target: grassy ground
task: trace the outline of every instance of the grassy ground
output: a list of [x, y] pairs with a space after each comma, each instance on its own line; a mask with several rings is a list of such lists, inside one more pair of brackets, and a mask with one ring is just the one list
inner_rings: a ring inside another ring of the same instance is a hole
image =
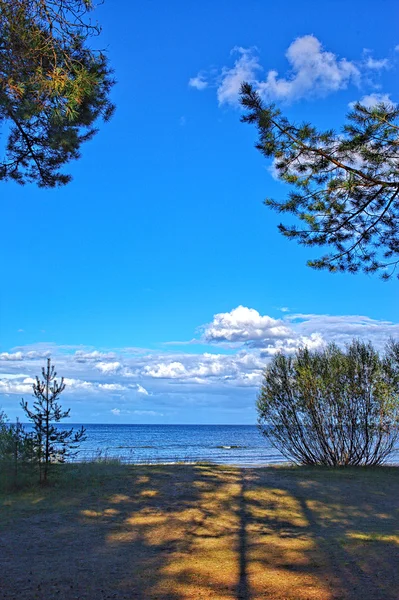
[[88, 464], [77, 466], [59, 465], [52, 487], [0, 495], [0, 600], [59, 600], [236, 599], [302, 600], [306, 599], [395, 600], [399, 598], [399, 468], [329, 470], [280, 467], [256, 469], [182, 465], [142, 467]]

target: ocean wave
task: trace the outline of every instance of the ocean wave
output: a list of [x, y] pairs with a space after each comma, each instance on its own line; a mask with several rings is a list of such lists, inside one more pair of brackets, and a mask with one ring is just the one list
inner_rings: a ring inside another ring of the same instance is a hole
[[108, 449], [133, 449], [137, 448], [146, 449], [151, 449], [156, 448], [156, 446], [148, 445], [137, 445], [133, 446], [129, 445], [121, 445], [113, 447], [108, 447]]
[[215, 447], [219, 449], [245, 449], [246, 447], [247, 446], [233, 445], [219, 445]]

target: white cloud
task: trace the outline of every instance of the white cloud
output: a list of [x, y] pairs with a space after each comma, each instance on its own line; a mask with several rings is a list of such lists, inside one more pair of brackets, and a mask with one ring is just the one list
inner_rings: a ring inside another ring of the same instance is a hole
[[389, 69], [391, 65], [388, 58], [378, 59], [374, 59], [372, 55], [372, 51], [368, 49], [363, 49], [364, 61], [364, 66], [368, 69], [378, 71], [384, 69]]
[[163, 361], [144, 366], [141, 375], [147, 377], [179, 383], [199, 385], [221, 385], [238, 386], [255, 384], [255, 379], [259, 385], [261, 372], [265, 365], [264, 360], [255, 354], [240, 351], [236, 354], [230, 355], [207, 353], [196, 355], [182, 355], [181, 362], [173, 361], [168, 361], [165, 356]]
[[23, 360], [23, 356], [22, 352], [17, 352], [13, 353], [3, 352], [4, 353], [0, 353], [0, 360], [7, 361], [19, 361]]
[[388, 69], [390, 66], [389, 60], [387, 58], [383, 59], [373, 59], [372, 57], [368, 57], [365, 64], [367, 68], [372, 69], [379, 70], [384, 69]]
[[71, 378], [65, 377], [64, 380], [65, 385], [68, 392], [79, 390], [82, 391], [94, 391], [96, 387], [95, 383], [88, 381]]
[[120, 370], [122, 366], [120, 362], [116, 361], [114, 362], [100, 362], [95, 365], [98, 370], [105, 374], [115, 373]]
[[110, 410], [111, 413], [116, 416], [127, 415], [131, 414], [143, 416], [164, 416], [163, 413], [157, 412], [159, 411], [149, 410], [132, 410], [132, 411], [125, 409], [114, 408]]
[[[389, 94], [372, 93], [364, 96], [359, 100], [360, 104], [361, 104], [367, 108], [372, 108], [377, 105], [382, 103], [389, 104], [395, 106], [396, 104], [391, 99]], [[352, 109], [356, 103], [356, 102], [351, 102], [349, 105]]]
[[136, 384], [136, 386], [137, 392], [146, 396], [150, 395], [149, 394], [149, 393], [142, 385], [138, 384]]
[[117, 383], [107, 383], [103, 384], [101, 383], [97, 385], [100, 390], [113, 391], [124, 391], [129, 388], [125, 388], [127, 387]]
[[230, 53], [238, 55], [232, 66], [223, 66], [218, 73], [211, 69], [206, 76], [203, 71], [189, 80], [189, 85], [199, 90], [203, 90], [208, 87], [216, 88], [219, 105], [239, 106], [240, 87], [243, 82], [250, 82], [265, 101], [293, 102], [302, 99], [321, 97], [347, 88], [351, 85], [359, 86], [361, 82], [374, 85], [371, 79], [382, 70], [390, 68], [391, 64], [388, 58], [374, 58], [371, 50], [364, 49], [360, 60], [350, 60], [344, 57], [342, 58], [324, 48], [321, 42], [316, 36], [310, 34], [298, 37], [289, 46], [285, 54], [288, 64], [286, 73], [281, 74], [275, 69], [265, 70], [265, 76], [261, 77], [260, 73], [264, 71], [256, 48], [235, 47]]
[[[275, 318], [250, 307], [238, 306], [230, 311], [217, 313], [209, 323], [201, 328], [202, 337], [196, 340], [201, 346], [208, 344], [218, 351], [196, 351], [192, 344], [188, 353], [183, 347], [178, 353], [168, 347], [162, 351], [128, 352], [124, 349], [101, 353], [113, 360], [98, 360], [99, 356], [88, 357], [96, 351], [81, 349], [82, 355], [87, 353], [87, 359], [79, 361], [69, 347], [50, 345], [52, 360], [60, 376], [65, 375], [65, 407], [72, 407], [73, 418], [80, 418], [76, 413], [83, 404], [94, 407], [105, 415], [115, 407], [115, 397], [120, 397], [119, 415], [134, 414], [134, 410], [151, 411], [169, 416], [180, 402], [187, 404], [222, 402], [239, 404], [245, 397], [245, 402], [253, 402], [265, 365], [278, 352], [294, 353], [299, 347], [320, 348], [331, 340], [342, 346], [356, 338], [369, 340], [381, 350], [390, 336], [399, 339], [399, 323], [374, 319], [363, 315], [333, 315], [280, 312], [280, 318]], [[11, 415], [23, 395], [27, 400], [32, 393], [32, 384], [45, 362], [46, 348], [41, 345], [10, 349], [0, 363], [0, 404]], [[32, 361], [33, 353], [44, 358]]]
[[258, 57], [254, 53], [254, 49], [247, 49], [240, 47], [235, 47], [232, 52], [240, 54], [232, 68], [223, 68], [220, 81], [217, 90], [217, 94], [219, 105], [226, 104], [238, 104], [240, 88], [243, 82], [254, 82], [256, 74], [261, 68]]
[[151, 410], [133, 410], [135, 411], [130, 411], [134, 414], [138, 415], [157, 416], [164, 416], [163, 413]]
[[[277, 340], [275, 344], [270, 344], [261, 349], [261, 357], [273, 356], [281, 352], [287, 354], [293, 354], [300, 348], [306, 347], [310, 350], [316, 350], [321, 348], [325, 345], [325, 341], [320, 333], [313, 333], [309, 336], [301, 335], [283, 340]], [[293, 333], [295, 335], [294, 330]]]
[[239, 92], [242, 82], [246, 81], [252, 83], [262, 97], [268, 101], [282, 101], [291, 102], [304, 98], [325, 96], [333, 92], [347, 88], [349, 84], [359, 85], [361, 75], [361, 71], [355, 63], [344, 58], [339, 59], [336, 55], [324, 49], [320, 41], [313, 35], [305, 35], [294, 40], [288, 48], [286, 54], [290, 69], [287, 75], [280, 77], [277, 71], [273, 69], [268, 71], [264, 80], [259, 80], [256, 75], [262, 68], [254, 49], [239, 48], [235, 49], [241, 55], [232, 68], [223, 67], [217, 93], [219, 104], [237, 105], [239, 101]]
[[208, 85], [208, 83], [206, 80], [204, 75], [200, 73], [197, 73], [199, 74], [195, 77], [190, 78], [189, 82], [189, 86], [201, 91], [201, 90], [205, 89]]
[[151, 377], [158, 378], [179, 378], [185, 375], [186, 371], [184, 365], [180, 362], [174, 361], [168, 364], [166, 363], [161, 363], [149, 366], [144, 367], [143, 374]]
[[80, 350], [76, 351], [74, 357], [77, 362], [83, 362], [95, 360], [95, 361], [102, 360], [110, 360], [115, 359], [116, 356], [114, 352], [105, 352], [107, 353], [97, 351], [87, 352]]
[[16, 379], [2, 376], [0, 380], [0, 394], [24, 394], [32, 392], [32, 385], [34, 381], [32, 378], [27, 377], [23, 377], [20, 379], [16, 378]]
[[265, 342], [272, 339], [286, 337], [290, 335], [290, 331], [282, 321], [274, 319], [268, 316], [261, 316], [257, 310], [241, 306], [239, 306], [228, 313], [220, 313], [215, 315], [213, 321], [205, 328], [204, 335], [205, 342], [249, 342], [253, 344], [259, 341]]
[[293, 328], [298, 334], [307, 336], [316, 331], [321, 333], [326, 342], [334, 342], [342, 346], [348, 343], [354, 338], [370, 341], [378, 348], [382, 349], [390, 337], [399, 339], [399, 324], [388, 321], [377, 320], [363, 315], [327, 315], [305, 314], [295, 314], [287, 316], [287, 320], [291, 323]]
[[46, 358], [50, 355], [50, 351], [42, 352], [30, 351], [24, 352], [19, 351], [11, 353], [7, 352], [0, 353], [0, 361], [14, 361], [33, 360], [37, 359]]
[[291, 75], [285, 78], [279, 78], [277, 72], [273, 70], [268, 73], [265, 82], [259, 84], [259, 91], [263, 97], [271, 99], [291, 101], [310, 96], [323, 96], [347, 87], [349, 83], [359, 83], [360, 73], [358, 67], [352, 62], [344, 58], [339, 60], [336, 55], [323, 49], [321, 42], [314, 35], [306, 35], [296, 39], [288, 48], [286, 56], [291, 68]]

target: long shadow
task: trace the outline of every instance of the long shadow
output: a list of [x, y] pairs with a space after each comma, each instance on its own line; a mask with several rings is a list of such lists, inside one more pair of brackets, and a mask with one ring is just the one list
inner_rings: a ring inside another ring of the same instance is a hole
[[247, 569], [247, 548], [248, 544], [247, 535], [247, 524], [249, 516], [247, 512], [246, 495], [246, 490], [247, 486], [245, 470], [241, 475], [240, 485], [239, 504], [238, 510], [239, 522], [238, 545], [239, 578], [237, 588], [237, 599], [242, 600], [250, 600], [251, 597]]
[[[321, 586], [320, 598], [338, 598], [345, 600], [399, 600], [399, 470], [381, 470], [374, 473], [360, 469], [349, 471], [321, 471], [309, 469], [277, 470], [265, 469], [251, 475], [251, 496], [247, 505], [247, 525], [250, 529], [250, 543], [248, 560], [252, 564], [255, 558], [252, 549], [255, 540], [262, 540], [262, 552], [258, 552], [257, 561], [260, 574], [263, 570], [271, 575], [269, 581], [265, 578], [262, 592], [259, 587], [253, 590], [254, 598], [260, 598], [263, 590], [264, 598], [308, 598], [316, 594], [315, 584]], [[284, 596], [284, 583], [292, 579], [291, 595]], [[288, 510], [282, 510], [285, 501]], [[295, 555], [293, 548], [299, 549]], [[284, 539], [289, 542], [284, 546]]]
[[244, 470], [206, 466], [174, 466], [124, 467], [95, 475], [88, 481], [72, 477], [69, 488], [49, 489], [34, 495], [21, 496], [15, 509], [3, 507], [8, 513], [8, 523], [0, 529], [0, 600], [72, 600], [194, 600], [202, 598], [221, 600], [279, 600], [283, 599], [399, 600], [399, 553], [397, 544], [399, 529], [399, 471], [379, 471], [377, 478], [368, 471], [321, 472], [309, 469], [262, 469]]
[[[226, 558], [219, 575], [217, 567], [218, 555], [230, 550], [234, 552], [234, 520], [236, 516], [232, 509], [229, 493], [224, 493], [223, 486], [234, 485], [237, 479], [237, 472], [223, 472], [216, 468], [173, 465], [169, 467], [122, 468], [119, 476], [113, 479], [100, 477], [96, 485], [62, 494], [46, 489], [43, 502], [29, 507], [25, 516], [19, 515], [5, 533], [0, 531], [0, 600], [29, 600], [36, 599], [123, 600], [157, 598], [172, 600], [201, 597], [230, 598], [236, 581], [225, 580], [224, 574], [228, 573], [230, 557]], [[205, 573], [196, 573], [201, 560], [201, 552], [205, 558]], [[225, 515], [226, 522], [220, 521], [219, 514]]]

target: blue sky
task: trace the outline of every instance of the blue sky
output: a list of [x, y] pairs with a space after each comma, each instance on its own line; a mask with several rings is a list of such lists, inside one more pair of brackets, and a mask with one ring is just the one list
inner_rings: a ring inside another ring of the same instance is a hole
[[18, 405], [22, 393], [28, 400], [32, 381], [49, 353], [68, 382], [65, 398], [74, 422], [255, 423], [254, 404], [263, 366], [278, 348], [291, 351], [303, 343], [316, 347], [332, 339], [342, 343], [357, 335], [381, 345], [389, 335], [399, 335], [398, 282], [382, 283], [377, 277], [326, 274], [306, 268], [306, 259], [318, 254], [286, 240], [275, 230], [280, 218], [261, 204], [265, 196], [283, 197], [287, 189], [273, 178], [269, 163], [254, 149], [255, 131], [241, 122], [236, 93], [241, 78], [251, 78], [268, 99], [276, 101], [290, 118], [338, 129], [343, 123], [350, 103], [360, 98], [369, 103], [383, 97], [397, 103], [399, 54], [397, 24], [399, 8], [395, 1], [373, 2], [216, 2], [107, 2], [96, 11], [104, 30], [98, 44], [107, 49], [118, 82], [112, 93], [118, 110], [112, 120], [83, 148], [81, 160], [68, 166], [74, 181], [56, 191], [4, 182], [1, 214], [3, 254], [1, 304], [0, 404], [11, 418], [21, 414]]

